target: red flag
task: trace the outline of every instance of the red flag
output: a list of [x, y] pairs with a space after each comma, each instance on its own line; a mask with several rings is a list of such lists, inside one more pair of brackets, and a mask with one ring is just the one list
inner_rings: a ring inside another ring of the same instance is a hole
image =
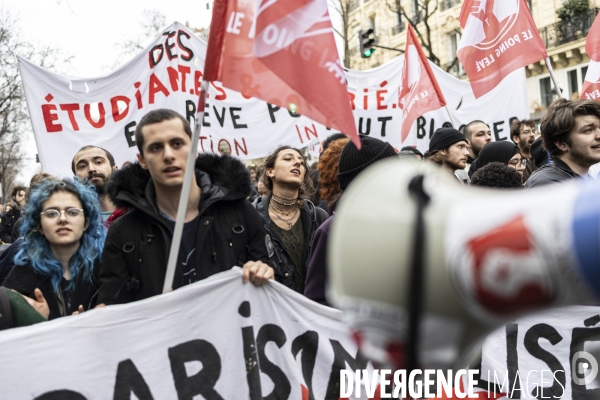
[[458, 58], [463, 65], [469, 78], [474, 95], [477, 99], [495, 87], [510, 73], [529, 64], [536, 62], [547, 57], [547, 53], [528, 8], [524, 0], [466, 0], [463, 5], [459, 19], [464, 30], [457, 53]]
[[597, 16], [586, 38], [586, 52], [590, 58], [590, 62], [586, 74], [579, 99], [591, 99], [600, 100], [600, 17]]
[[302, 115], [347, 134], [360, 149], [360, 143], [347, 91], [344, 71], [338, 55], [326, 1], [322, 0], [215, 0], [208, 44], [204, 80], [221, 81], [224, 86], [239, 91], [247, 97], [255, 97]]
[[401, 134], [402, 143], [406, 139], [415, 120], [427, 112], [438, 109], [446, 105], [445, 99], [411, 25], [408, 26], [404, 66], [402, 74], [402, 88], [399, 94], [399, 104], [403, 114], [403, 120]]

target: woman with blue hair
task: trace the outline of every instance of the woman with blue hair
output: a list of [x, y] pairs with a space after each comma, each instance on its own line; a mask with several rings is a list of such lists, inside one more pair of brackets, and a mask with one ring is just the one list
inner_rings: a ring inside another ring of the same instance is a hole
[[4, 282], [4, 286], [33, 299], [42, 300], [44, 295], [50, 311], [48, 320], [94, 308], [96, 294], [99, 288], [98, 273], [106, 232], [103, 225], [97, 195], [93, 188], [72, 180], [58, 180], [52, 179], [41, 182], [31, 193], [23, 217], [23, 222], [20, 233], [24, 240], [15, 258], [15, 266]]

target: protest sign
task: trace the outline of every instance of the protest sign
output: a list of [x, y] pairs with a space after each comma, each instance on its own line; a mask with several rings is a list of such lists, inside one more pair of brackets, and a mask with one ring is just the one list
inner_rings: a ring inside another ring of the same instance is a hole
[[[136, 124], [150, 109], [169, 108], [177, 111], [193, 123], [207, 45], [195, 36], [183, 25], [174, 23], [141, 53], [113, 73], [97, 78], [75, 78], [54, 73], [20, 58], [19, 64], [42, 169], [56, 176], [72, 176], [71, 161], [76, 152], [85, 145], [94, 145], [106, 148], [114, 155], [117, 165], [136, 159], [137, 151], [134, 134]], [[229, 148], [232, 155], [241, 159], [252, 159], [268, 155], [279, 145], [286, 144], [301, 148], [314, 145], [336, 131], [285, 109], [222, 87], [219, 81], [210, 84], [198, 151], [218, 153], [220, 148]], [[427, 150], [431, 134], [450, 119], [444, 109], [432, 111], [417, 119], [404, 141], [401, 137], [402, 110], [398, 107], [404, 55], [372, 70], [346, 72], [347, 87], [358, 132], [386, 141], [398, 149], [406, 145], [415, 146], [423, 152]], [[489, 93], [476, 100], [468, 83], [456, 78], [430, 63], [457, 127], [478, 118], [489, 124], [495, 140], [508, 139], [511, 118], [525, 118], [529, 117], [524, 70], [515, 71]]]
[[259, 287], [242, 283], [241, 269], [234, 269], [164, 295], [125, 305], [113, 306], [24, 328], [14, 329], [0, 333], [0, 357], [3, 363], [0, 391], [2, 398], [15, 400], [26, 399], [130, 399], [134, 393], [138, 400], [159, 399], [261, 399], [265, 398], [292, 399], [320, 399], [339, 400], [340, 369], [354, 370], [367, 368], [367, 361], [359, 355], [346, 325], [341, 322], [341, 312], [315, 303], [275, 282]]
[[599, 347], [600, 333], [600, 308], [588, 306], [572, 306], [547, 311], [518, 319], [488, 335], [483, 345], [479, 387], [486, 390], [507, 393], [514, 399], [524, 399], [561, 398], [565, 400], [584, 400], [600, 398], [600, 376], [598, 369], [598, 361], [594, 355]]

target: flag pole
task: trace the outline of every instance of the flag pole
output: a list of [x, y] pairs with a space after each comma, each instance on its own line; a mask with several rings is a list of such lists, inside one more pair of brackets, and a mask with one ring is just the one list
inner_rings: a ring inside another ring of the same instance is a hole
[[444, 105], [444, 107], [446, 110], [450, 119], [450, 121], [452, 125], [455, 129], [458, 129], [458, 127], [456, 126], [452, 116], [447, 106], [448, 105]]
[[200, 93], [198, 107], [195, 117], [195, 125], [191, 140], [190, 151], [188, 155], [184, 177], [178, 208], [173, 236], [170, 249], [163, 289], [163, 293], [171, 291], [179, 252], [185, 217], [187, 210], [193, 174], [195, 173], [195, 162], [198, 151], [198, 144], [204, 113], [205, 103], [208, 86], [208, 80], [202, 80]]
[[549, 72], [551, 79], [552, 80], [557, 93], [558, 94], [560, 98], [565, 98], [566, 100], [566, 97], [564, 97], [562, 92], [558, 84], [552, 67], [550, 62], [550, 58], [548, 57], [547, 56], [544, 60], [547, 68]]

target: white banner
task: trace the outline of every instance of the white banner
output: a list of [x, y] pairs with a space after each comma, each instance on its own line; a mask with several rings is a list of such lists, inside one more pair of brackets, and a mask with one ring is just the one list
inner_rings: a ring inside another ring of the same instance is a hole
[[[110, 150], [119, 166], [136, 158], [134, 131], [137, 123], [147, 112], [159, 108], [169, 108], [177, 111], [193, 123], [207, 45], [181, 24], [173, 23], [143, 51], [129, 62], [110, 74], [94, 78], [77, 78], [56, 74], [19, 57], [19, 64], [42, 169], [56, 176], [71, 176], [70, 162], [78, 149], [86, 145], [96, 145]], [[218, 81], [210, 85], [207, 109], [199, 142], [199, 151], [215, 153], [228, 147], [232, 155], [244, 159], [264, 157], [281, 144], [303, 147], [314, 145], [334, 132], [311, 120], [231, 90], [222, 88]], [[430, 135], [450, 118], [444, 109], [425, 114], [414, 123], [411, 133], [403, 143], [400, 136], [402, 119], [398, 103], [404, 57], [401, 56], [373, 70], [347, 72], [348, 90], [359, 132], [387, 141], [398, 149], [406, 145], [417, 146], [422, 152], [427, 151]], [[515, 72], [491, 92], [476, 101], [468, 82], [459, 80], [431, 64], [457, 127], [477, 118], [489, 123], [496, 140], [509, 138], [510, 118], [528, 118], [528, 110], [524, 70]], [[248, 82], [250, 86], [252, 71], [248, 71]]]
[[275, 282], [258, 288], [251, 284], [243, 284], [239, 267], [167, 294], [130, 304], [89, 311], [82, 315], [62, 318], [28, 327], [9, 330], [0, 334], [0, 358], [3, 364], [0, 374], [0, 392], [3, 399], [19, 400], [44, 399], [78, 400], [105, 399], [141, 399], [261, 399], [266, 398], [291, 399], [322, 399], [338, 400], [340, 369], [367, 369], [367, 363], [360, 357], [346, 325], [340, 321], [341, 312], [315, 303]]
[[511, 394], [513, 399], [536, 399], [591, 400], [600, 398], [600, 375], [596, 355], [600, 346], [600, 307], [573, 306], [545, 312], [519, 319], [494, 332], [487, 337], [483, 346], [481, 371], [479, 387]]

